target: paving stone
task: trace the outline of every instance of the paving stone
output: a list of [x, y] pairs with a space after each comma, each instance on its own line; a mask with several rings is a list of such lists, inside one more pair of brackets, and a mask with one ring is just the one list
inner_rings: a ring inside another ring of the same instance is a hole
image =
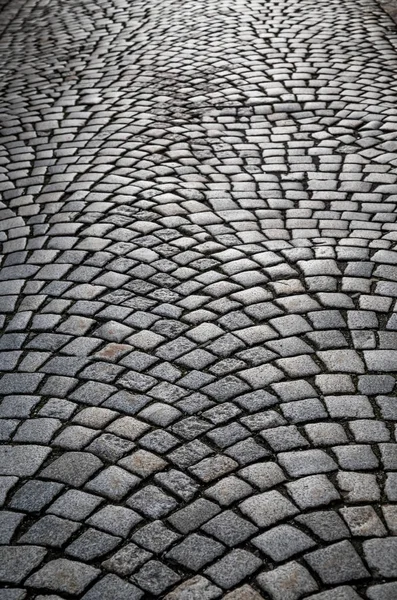
[[387, 428], [385, 423], [373, 420], [358, 420], [349, 423], [349, 427], [353, 434], [357, 442], [382, 442], [390, 440], [390, 433]]
[[317, 511], [312, 513], [301, 515], [299, 515], [294, 519], [298, 522], [309, 528], [316, 536], [326, 541], [336, 541], [344, 538], [349, 537], [349, 531], [340, 516], [336, 512], [330, 511]]
[[337, 588], [316, 594], [308, 597], [312, 600], [359, 600], [362, 598], [352, 587], [348, 586], [338, 586]]
[[308, 536], [298, 529], [287, 525], [280, 525], [275, 527], [253, 539], [252, 543], [273, 560], [277, 562], [283, 561], [298, 553], [302, 552], [315, 546], [315, 542]]
[[383, 374], [385, 372], [395, 371], [395, 366], [397, 359], [397, 350], [365, 350], [364, 353], [364, 357], [367, 367], [371, 371], [379, 371]]
[[393, 600], [396, 594], [397, 590], [397, 583], [392, 582], [390, 583], [385, 583], [372, 586], [367, 588], [366, 593], [367, 597], [371, 600]]
[[169, 518], [169, 522], [179, 531], [185, 534], [197, 528], [204, 523], [220, 512], [219, 507], [214, 503], [204, 499], [200, 498], [182, 509], [176, 512]]
[[260, 489], [261, 491], [266, 490], [285, 481], [285, 476], [282, 470], [276, 463], [270, 462], [265, 462], [263, 463], [257, 463], [244, 468], [239, 473], [242, 477]]
[[333, 450], [337, 458], [339, 464], [342, 469], [351, 470], [364, 470], [376, 468], [378, 465], [378, 459], [369, 446], [365, 445], [352, 445], [348, 446], [342, 446], [334, 447]]
[[232, 423], [232, 424], [217, 428], [207, 433], [207, 437], [220, 448], [225, 448], [235, 443], [236, 442], [249, 436], [249, 432], [244, 427], [237, 423]]
[[[173, 427], [173, 432], [182, 437], [189, 440], [197, 437], [211, 429], [211, 425], [207, 422], [200, 418], [195, 416], [191, 416], [181, 420]], [[218, 437], [221, 438], [222, 429], [218, 434]], [[227, 439], [227, 434], [223, 437]], [[236, 438], [239, 439], [238, 433]]]
[[5, 396], [0, 405], [0, 418], [20, 418], [29, 417], [31, 410], [40, 402], [40, 396], [18, 395], [14, 395], [10, 396]]
[[71, 425], [66, 427], [59, 435], [55, 437], [54, 441], [54, 445], [71, 450], [79, 450], [85, 447], [97, 435], [97, 431], [89, 428]]
[[87, 450], [91, 452], [103, 460], [107, 460], [111, 462], [114, 462], [120, 459], [131, 450], [134, 448], [134, 443], [110, 434], [104, 434], [95, 439], [87, 446]]
[[338, 500], [340, 496], [337, 490], [325, 475], [312, 475], [312, 476], [301, 478], [296, 481], [288, 483], [286, 487], [287, 490], [296, 504], [302, 509], [313, 508], [317, 506], [326, 505], [334, 501]]
[[330, 446], [349, 442], [347, 436], [342, 426], [336, 423], [316, 423], [314, 424], [309, 424], [304, 427], [306, 433], [313, 445], [320, 446]]
[[195, 534], [187, 536], [181, 543], [176, 545], [167, 553], [167, 557], [174, 561], [178, 564], [191, 570], [196, 571], [200, 570], [203, 566], [209, 562], [211, 562], [220, 555], [222, 554], [225, 548], [222, 544], [202, 535], [193, 533]]
[[282, 405], [281, 408], [284, 416], [292, 423], [304, 423], [308, 421], [313, 421], [327, 418], [327, 413], [323, 405], [320, 400], [314, 398], [311, 399], [289, 402]]
[[256, 432], [262, 430], [268, 429], [285, 424], [286, 422], [278, 413], [273, 410], [268, 410], [244, 417], [241, 420], [250, 430]]
[[138, 600], [143, 597], [143, 592], [132, 584], [124, 581], [115, 575], [109, 574], [95, 584], [82, 598], [85, 600], [111, 600], [116, 597], [119, 600]]
[[318, 356], [324, 363], [327, 369], [332, 372], [343, 373], [358, 373], [360, 374], [365, 372], [364, 364], [358, 354], [352, 350], [330, 350], [326, 351], [322, 351], [318, 352]]
[[23, 544], [31, 544], [36, 543], [45, 546], [56, 547], [54, 548], [60, 547], [65, 544], [72, 535], [79, 529], [80, 525], [75, 522], [57, 517], [58, 516], [48, 515], [50, 516], [45, 516], [35, 522], [29, 530], [20, 537], [19, 542]]
[[178, 438], [165, 431], [161, 429], [157, 429], [148, 433], [140, 439], [139, 443], [143, 446], [149, 450], [162, 454], [166, 453], [173, 448], [178, 444]]
[[24, 518], [24, 514], [7, 511], [2, 511], [0, 514], [0, 544], [9, 544], [16, 530]]
[[206, 570], [205, 574], [209, 576], [216, 584], [225, 589], [229, 589], [237, 584], [243, 579], [257, 570], [261, 566], [262, 562], [258, 557], [248, 551], [236, 549], [232, 551], [225, 556]]
[[118, 462], [123, 467], [142, 477], [147, 477], [153, 473], [159, 471], [166, 466], [167, 462], [156, 455], [143, 449], [140, 449]]
[[53, 560], [46, 564], [39, 570], [28, 578], [26, 583], [29, 587], [38, 588], [76, 595], [81, 594], [90, 583], [97, 578], [100, 573], [98, 569], [81, 563], [60, 558]]
[[238, 463], [234, 460], [225, 456], [217, 455], [217, 456], [204, 459], [189, 469], [191, 473], [197, 477], [202, 481], [207, 483], [224, 475], [225, 475], [234, 470], [238, 467]]
[[373, 409], [367, 397], [365, 396], [325, 396], [325, 402], [326, 406], [332, 418], [370, 418], [374, 416]]
[[277, 568], [272, 571], [261, 573], [257, 579], [259, 586], [275, 600], [296, 600], [306, 594], [317, 590], [318, 586], [308, 571], [301, 565], [295, 562], [291, 562]]
[[[58, 1], [1, 2], [5, 53], [1, 69], [0, 112], [7, 116], [0, 144], [0, 239], [3, 255], [0, 271], [0, 365], [2, 369], [0, 411], [0, 491], [6, 543], [31, 538], [27, 549], [53, 545], [47, 566], [31, 568], [43, 588], [6, 581], [6, 597], [95, 597], [246, 598], [350, 598], [394, 595], [391, 578], [377, 571], [359, 578], [363, 543], [380, 547], [395, 536], [397, 489], [395, 374], [397, 345], [396, 90], [389, 66], [395, 56], [389, 19], [372, 0], [366, 0], [365, 10], [351, 2], [314, 7], [314, 2], [279, 4], [271, 0], [262, 5], [259, 26], [257, 6], [241, 0], [232, 14], [225, 5], [163, 2], [159, 11], [152, 0], [136, 3], [103, 0], [97, 9], [74, 2], [65, 12]], [[102, 563], [101, 571], [79, 587], [79, 576]], [[317, 571], [304, 569], [304, 555], [318, 557]], [[74, 592], [69, 568], [78, 566]], [[251, 542], [263, 538], [264, 552]], [[51, 44], [51, 69], [46, 59]], [[180, 550], [175, 560], [165, 555]]]
[[300, 400], [315, 397], [317, 396], [317, 394], [313, 387], [305, 380], [297, 380], [290, 382], [283, 382], [270, 385], [275, 392], [284, 402]]
[[199, 486], [195, 483], [193, 479], [189, 477], [180, 471], [172, 469], [165, 473], [159, 473], [154, 476], [154, 480], [183, 500], [188, 501], [197, 493]]
[[340, 513], [349, 527], [352, 535], [357, 536], [372, 537], [385, 536], [387, 533], [385, 527], [373, 508], [370, 506], [362, 506], [360, 507], [347, 507], [340, 509]]
[[270, 491], [254, 496], [243, 501], [239, 506], [241, 511], [248, 517], [253, 520], [255, 524], [261, 527], [267, 527], [287, 517], [294, 516], [298, 511], [296, 507], [285, 497], [277, 491]]
[[5, 589], [5, 588], [2, 590], [3, 600], [22, 600], [27, 597], [26, 596], [26, 591], [21, 589]]
[[119, 467], [115, 466], [111, 466], [104, 470], [87, 484], [86, 487], [89, 491], [92, 491], [111, 499], [112, 500], [120, 500], [130, 491], [137, 486], [140, 481], [138, 477]]
[[384, 375], [364, 375], [359, 377], [358, 388], [360, 392], [367, 395], [386, 394], [391, 392], [394, 388], [395, 384], [395, 380], [392, 376]]
[[154, 521], [143, 527], [131, 536], [132, 541], [157, 554], [161, 553], [174, 543], [180, 536], [166, 527], [161, 521]]
[[347, 581], [363, 579], [370, 575], [352, 545], [347, 541], [343, 541], [323, 549], [315, 551], [306, 555], [305, 559], [313, 570], [317, 573], [323, 582], [329, 584], [343, 583]]
[[26, 482], [23, 486], [18, 489], [11, 499], [10, 506], [15, 509], [32, 513], [33, 512], [38, 512], [50, 503], [57, 494], [65, 487], [61, 484], [53, 482], [44, 482], [36, 480], [32, 480]]
[[71, 543], [66, 549], [67, 554], [77, 559], [88, 561], [98, 558], [98, 557], [106, 554], [112, 550], [121, 542], [121, 538], [117, 538], [102, 532], [99, 532], [93, 529], [88, 529], [78, 538]]
[[227, 506], [251, 494], [253, 489], [248, 483], [232, 475], [228, 477], [223, 478], [205, 491], [205, 495], [213, 499], [222, 506]]
[[366, 541], [363, 544], [364, 555], [368, 565], [374, 575], [377, 575], [383, 577], [396, 577], [396, 565], [397, 541], [394, 537], [387, 539], [374, 539]]
[[5, 503], [8, 492], [13, 488], [18, 481], [17, 477], [10, 476], [2, 477], [0, 475], [0, 503], [1, 507]]
[[141, 565], [146, 563], [152, 556], [152, 554], [134, 544], [130, 543], [124, 546], [109, 558], [102, 563], [102, 567], [123, 577], [130, 575], [140, 567]]
[[397, 461], [397, 444], [393, 443], [383, 443], [379, 445], [382, 458], [382, 461], [384, 465], [385, 469], [390, 470], [396, 469]]
[[45, 374], [37, 373], [6, 373], [1, 380], [1, 386], [4, 394], [33, 394], [37, 389]]
[[0, 474], [13, 476], [26, 477], [34, 475], [51, 452], [51, 450], [45, 446], [31, 445], [9, 446], [5, 445], [0, 448]]
[[241, 587], [229, 593], [224, 596], [225, 600], [260, 600], [261, 598], [258, 592], [253, 589], [250, 585], [246, 584]]
[[262, 436], [275, 452], [286, 450], [290, 450], [309, 446], [309, 442], [303, 437], [295, 426], [288, 426], [282, 427], [283, 426], [272, 429], [268, 429], [260, 433]]
[[155, 486], [149, 485], [131, 496], [127, 501], [127, 505], [135, 510], [141, 512], [146, 516], [156, 519], [165, 516], [177, 506], [177, 502], [173, 497], [166, 494], [159, 488]]
[[178, 586], [171, 592], [165, 596], [165, 600], [212, 600], [218, 598], [223, 594], [220, 588], [214, 585], [206, 578], [200, 575], [198, 575], [184, 582]]
[[158, 595], [179, 581], [180, 577], [172, 570], [158, 561], [150, 560], [152, 561], [147, 562], [134, 577], [134, 579], [142, 589], [154, 595]]
[[321, 450], [304, 450], [306, 451], [286, 452], [279, 453], [279, 461], [289, 474], [294, 477], [302, 476], [322, 472], [329, 472], [337, 469], [336, 464], [331, 457]]
[[90, 517], [87, 521], [87, 523], [114, 535], [118, 536], [127, 537], [132, 527], [139, 523], [142, 519], [139, 515], [132, 510], [122, 506], [106, 505]]
[[57, 458], [40, 472], [40, 476], [49, 479], [53, 479], [77, 487], [83, 485], [103, 464], [98, 458], [91, 454], [82, 452], [66, 452]]
[[32, 545], [33, 546], [2, 546], [0, 549], [1, 564], [0, 571], [0, 581], [7, 583], [18, 584], [22, 582], [29, 573], [40, 565], [47, 552], [44, 548]]
[[248, 391], [249, 387], [239, 379], [232, 375], [230, 375], [220, 380], [209, 384], [200, 390], [207, 394], [213, 398], [215, 398], [219, 401], [225, 401], [235, 397], [247, 391]]
[[337, 482], [339, 487], [344, 495], [345, 501], [354, 503], [355, 502], [364, 502], [369, 501], [376, 502], [380, 497], [380, 490], [375, 475], [367, 473], [360, 473], [348, 471], [339, 471], [337, 475]]
[[229, 510], [221, 513], [202, 526], [202, 529], [228, 546], [232, 547], [242, 542], [253, 535], [258, 530], [253, 524], [248, 521], [243, 519], [231, 511]]

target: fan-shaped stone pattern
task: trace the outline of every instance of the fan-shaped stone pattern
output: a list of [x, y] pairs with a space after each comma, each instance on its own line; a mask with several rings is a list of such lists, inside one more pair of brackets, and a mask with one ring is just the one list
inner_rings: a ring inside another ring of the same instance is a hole
[[395, 375], [397, 368], [397, 202], [396, 32], [390, 20], [372, 0], [318, 3], [312, 0], [189, 2], [105, 0], [99, 3], [16, 1], [4, 6], [1, 165], [1, 318], [0, 359], [2, 374], [0, 478], [1, 579], [6, 600], [42, 596], [91, 600], [155, 598], [245, 599], [382, 600], [396, 597], [397, 469]]

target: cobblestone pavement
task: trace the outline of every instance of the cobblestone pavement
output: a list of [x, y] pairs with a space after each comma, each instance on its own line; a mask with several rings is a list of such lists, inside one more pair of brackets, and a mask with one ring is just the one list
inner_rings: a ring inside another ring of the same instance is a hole
[[67, 0], [12, 0], [3, 10], [1, 109], [3, 124], [0, 164], [2, 262], [0, 280], [2, 397], [0, 463], [1, 599], [166, 600], [300, 600], [396, 600], [397, 591], [397, 467], [395, 374], [397, 370], [397, 31], [375, 0]]

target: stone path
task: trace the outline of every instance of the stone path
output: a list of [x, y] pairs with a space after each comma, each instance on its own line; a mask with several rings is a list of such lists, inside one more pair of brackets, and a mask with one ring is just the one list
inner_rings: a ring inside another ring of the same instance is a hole
[[169, 600], [300, 600], [396, 600], [397, 594], [397, 467], [395, 375], [397, 371], [397, 31], [375, 0], [163, 0], [13, 0], [3, 8], [0, 165], [2, 266], [0, 270], [1, 378], [0, 517], [0, 599]]

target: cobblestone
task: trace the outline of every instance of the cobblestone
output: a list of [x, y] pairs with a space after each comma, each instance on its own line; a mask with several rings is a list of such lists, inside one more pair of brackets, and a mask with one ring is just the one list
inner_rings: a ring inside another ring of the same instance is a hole
[[286, 599], [289, 600], [296, 600], [303, 595], [317, 590], [318, 586], [307, 570], [301, 564], [292, 561], [291, 563], [281, 566], [271, 571], [263, 573], [258, 577], [258, 582], [261, 588], [270, 595], [271, 599], [278, 600]]
[[85, 564], [64, 559], [57, 559], [48, 563], [35, 573], [28, 579], [29, 585], [36, 589], [43, 589], [57, 591], [74, 595], [81, 594], [84, 590], [99, 574], [99, 570]]
[[346, 541], [342, 541], [323, 550], [318, 550], [309, 554], [305, 558], [308, 563], [320, 577], [324, 583], [342, 583], [346, 581], [355, 580], [368, 577], [369, 573], [360, 559], [350, 542]]
[[0, 0], [2, 61], [0, 82], [0, 251], [0, 499], [1, 547], [0, 586], [5, 600], [120, 599], [331, 600], [388, 600], [396, 598], [397, 466], [395, 379], [397, 368], [397, 197], [396, 28], [377, 0], [308, 0], [195, 2], [102, 0], [92, 3], [33, 0]]

